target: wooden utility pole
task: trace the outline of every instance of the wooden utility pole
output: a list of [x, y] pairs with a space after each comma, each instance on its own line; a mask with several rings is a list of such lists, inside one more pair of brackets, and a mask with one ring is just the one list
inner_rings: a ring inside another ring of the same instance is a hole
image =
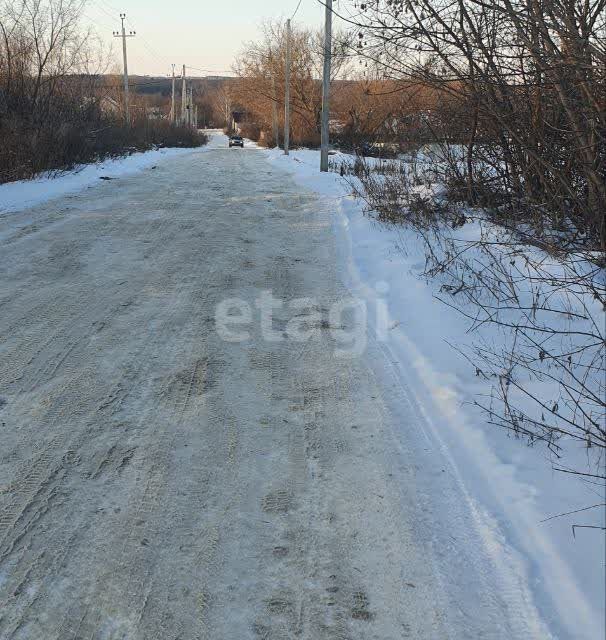
[[330, 132], [329, 128], [330, 114], [330, 91], [332, 47], [332, 0], [325, 0], [325, 22], [324, 45], [323, 87], [322, 102], [321, 135], [321, 172], [327, 172], [329, 168], [328, 156]]
[[126, 14], [122, 13], [120, 14], [121, 24], [121, 32], [113, 32], [114, 37], [121, 37], [123, 46], [123, 67], [124, 85], [125, 119], [127, 126], [129, 126], [131, 121], [130, 115], [129, 96], [128, 63], [127, 65], [127, 52], [126, 39], [135, 36], [136, 32], [132, 31], [127, 34], [125, 28], [125, 24]]
[[285, 81], [285, 111], [284, 134], [284, 154], [289, 156], [290, 130], [290, 86], [291, 64], [291, 20], [288, 18], [286, 25], [287, 32], [286, 35], [286, 58]]
[[175, 101], [175, 64], [172, 64], [172, 86], [171, 103], [170, 122], [174, 125], [176, 120]]

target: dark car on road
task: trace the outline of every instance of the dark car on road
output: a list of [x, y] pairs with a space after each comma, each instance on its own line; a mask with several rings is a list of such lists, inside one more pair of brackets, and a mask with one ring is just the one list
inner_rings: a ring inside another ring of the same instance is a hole
[[234, 135], [229, 138], [229, 147], [238, 146], [242, 148], [243, 148], [244, 144], [243, 138], [240, 136]]

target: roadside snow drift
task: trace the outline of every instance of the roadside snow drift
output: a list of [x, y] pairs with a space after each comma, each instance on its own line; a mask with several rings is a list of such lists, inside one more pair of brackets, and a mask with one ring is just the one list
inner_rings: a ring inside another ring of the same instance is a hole
[[[494, 563], [493, 570], [502, 577], [504, 592], [510, 589], [532, 597], [554, 637], [587, 640], [605, 637], [605, 543], [602, 531], [581, 528], [573, 538], [571, 526], [575, 524], [604, 525], [604, 511], [599, 509], [547, 520], [553, 516], [605, 502], [604, 488], [553, 471], [547, 450], [538, 445], [533, 448], [489, 424], [473, 403], [477, 395], [488, 391], [476, 372], [450, 345], [462, 346], [472, 344], [468, 320], [436, 299], [439, 283], [421, 280], [425, 264], [424, 251], [414, 230], [380, 224], [364, 214], [363, 205], [352, 196], [350, 186], [335, 173], [319, 173], [319, 151], [295, 150], [287, 158], [278, 150], [267, 150], [267, 156], [276, 166], [290, 171], [298, 182], [320, 194], [332, 211], [332, 223], [337, 242], [340, 274], [352, 294], [367, 301], [371, 308], [380, 299], [389, 309], [390, 329], [382, 347], [402, 387], [397, 393], [405, 395], [407, 387], [413, 390], [417, 405], [431, 427], [425, 436], [449, 463], [475, 514], [477, 531]], [[580, 444], [570, 454], [581, 460], [585, 454]], [[506, 584], [512, 570], [518, 574], [518, 584]], [[505, 339], [493, 328], [492, 341]], [[453, 536], [458, 535], [453, 522]]]
[[69, 171], [61, 172], [55, 175], [44, 175], [31, 180], [24, 180], [7, 183], [0, 185], [0, 215], [21, 211], [65, 195], [78, 192], [97, 183], [101, 179], [114, 179], [135, 174], [176, 156], [204, 151], [205, 147], [190, 149], [181, 149], [171, 148], [154, 150], [138, 153], [128, 156], [105, 160], [99, 163], [83, 165]]

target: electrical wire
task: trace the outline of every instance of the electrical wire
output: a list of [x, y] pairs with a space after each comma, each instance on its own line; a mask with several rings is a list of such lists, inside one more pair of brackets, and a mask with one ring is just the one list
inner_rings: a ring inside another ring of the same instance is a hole
[[294, 19], [298, 12], [303, 0], [299, 0], [294, 12], [292, 15], [291, 20], [295, 20]]
[[186, 68], [189, 69], [196, 71], [201, 71], [201, 72], [217, 74], [225, 73], [234, 74], [234, 70], [225, 70], [209, 69], [197, 68], [186, 64]]
[[[137, 38], [155, 63], [158, 63], [161, 67], [170, 64], [168, 58], [158, 53], [154, 48], [144, 37], [137, 33]], [[94, 4], [100, 11], [113, 20], [117, 18], [109, 10], [114, 11], [119, 15], [118, 9], [105, 0], [98, 0]], [[186, 64], [186, 68], [214, 75], [228, 74], [235, 75], [233, 70], [203, 69], [194, 67]], [[126, 23], [135, 31], [135, 26], [127, 16]], [[295, 15], [303, 1], [299, 0]], [[140, 56], [134, 56], [135, 58], [140, 60]], [[134, 57], [131, 52], [128, 57]]]
[[109, 12], [105, 7], [100, 4], [96, 4], [95, 7], [100, 11], [111, 19], [113, 24], [115, 24], [116, 18], [116, 14], [113, 14]]

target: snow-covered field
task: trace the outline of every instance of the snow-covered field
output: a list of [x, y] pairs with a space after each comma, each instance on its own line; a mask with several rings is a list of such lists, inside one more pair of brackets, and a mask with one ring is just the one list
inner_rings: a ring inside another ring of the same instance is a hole
[[[447, 457], [476, 517], [476, 524], [497, 568], [517, 562], [521, 590], [528, 589], [554, 637], [589, 640], [605, 636], [605, 548], [603, 531], [579, 528], [573, 538], [572, 525], [605, 525], [603, 508], [545, 521], [552, 516], [605, 502], [604, 488], [554, 472], [547, 452], [540, 446], [530, 447], [485, 422], [486, 418], [472, 405], [475, 398], [489, 389], [470, 364], [447, 343], [461, 347], [472, 344], [468, 320], [436, 299], [439, 283], [428, 283], [419, 277], [425, 268], [425, 257], [414, 231], [380, 225], [364, 214], [361, 203], [351, 195], [351, 188], [336, 174], [319, 174], [319, 152], [298, 149], [286, 157], [277, 149], [266, 152], [273, 164], [289, 170], [299, 183], [314, 190], [332, 204], [334, 229], [339, 250], [338, 260], [343, 280], [353, 294], [367, 300], [371, 307], [380, 298], [388, 304], [391, 326], [383, 346], [399, 378], [413, 389], [421, 409], [431, 425], [431, 433], [423, 434]], [[580, 446], [571, 454], [581, 458], [584, 454]], [[504, 339], [495, 331], [494, 340]]]

